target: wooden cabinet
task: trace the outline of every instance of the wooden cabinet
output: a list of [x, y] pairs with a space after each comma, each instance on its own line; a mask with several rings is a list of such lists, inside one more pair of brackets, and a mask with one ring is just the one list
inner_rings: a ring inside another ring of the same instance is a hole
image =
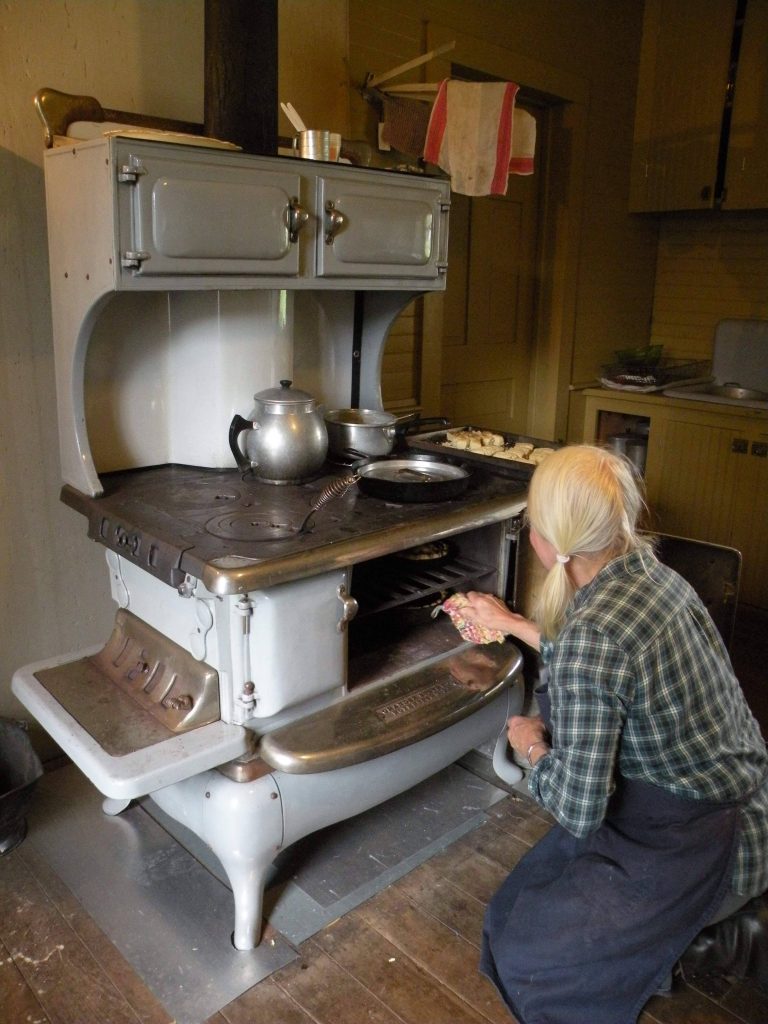
[[768, 0], [748, 0], [740, 53], [729, 138], [723, 209], [736, 209], [768, 208]]
[[735, 0], [646, 0], [644, 27], [639, 74], [629, 208], [635, 212], [707, 209], [768, 208], [768, 104], [768, 0], [748, 0], [742, 20], [742, 5]]
[[726, 407], [648, 395], [615, 397], [594, 389], [585, 392], [584, 441], [603, 441], [624, 422], [632, 428], [639, 418], [649, 424], [647, 463], [645, 475], [651, 527], [665, 533], [736, 547], [743, 554], [740, 601], [761, 608], [768, 608], [768, 415], [750, 410], [722, 411]]

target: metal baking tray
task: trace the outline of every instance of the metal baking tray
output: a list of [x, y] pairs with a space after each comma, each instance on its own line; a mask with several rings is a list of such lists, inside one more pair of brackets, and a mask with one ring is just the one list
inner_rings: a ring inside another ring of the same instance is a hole
[[520, 434], [514, 434], [471, 425], [464, 425], [421, 434], [409, 435], [404, 438], [408, 446], [417, 450], [433, 453], [438, 453], [455, 461], [460, 461], [472, 466], [482, 467], [497, 475], [524, 481], [530, 480], [536, 465], [527, 466], [521, 462], [507, 460], [476, 452], [449, 447], [444, 444], [448, 430], [489, 430], [503, 437], [506, 446], [511, 446], [517, 442], [524, 442], [533, 444], [535, 448], [543, 447], [556, 448], [562, 447], [561, 443]]

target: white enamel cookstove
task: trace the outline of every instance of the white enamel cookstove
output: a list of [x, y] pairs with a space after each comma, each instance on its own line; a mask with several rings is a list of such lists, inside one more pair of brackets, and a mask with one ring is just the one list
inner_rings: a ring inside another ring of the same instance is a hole
[[[109, 814], [146, 795], [211, 846], [227, 873], [235, 898], [234, 946], [249, 949], [259, 941], [264, 880], [275, 854], [298, 839], [399, 793], [498, 735], [495, 764], [513, 781], [521, 772], [507, 760], [504, 722], [522, 706], [521, 655], [512, 643], [479, 648], [463, 641], [445, 616], [431, 617], [429, 607], [453, 591], [482, 588], [514, 600], [516, 543], [526, 484], [476, 471], [464, 493], [447, 501], [398, 503], [362, 494], [356, 485], [319, 508], [307, 533], [296, 529], [326, 486], [344, 471], [329, 464], [307, 483], [276, 486], [233, 468], [226, 430], [234, 414], [246, 415], [254, 393], [289, 377], [328, 407], [381, 407], [380, 361], [390, 323], [416, 294], [444, 288], [448, 193], [444, 182], [120, 137], [52, 149], [45, 156], [63, 501], [87, 518], [89, 536], [105, 549], [116, 616], [107, 643], [23, 667], [14, 675], [13, 692], [102, 793]], [[441, 558], [420, 560], [420, 547], [443, 541]]]

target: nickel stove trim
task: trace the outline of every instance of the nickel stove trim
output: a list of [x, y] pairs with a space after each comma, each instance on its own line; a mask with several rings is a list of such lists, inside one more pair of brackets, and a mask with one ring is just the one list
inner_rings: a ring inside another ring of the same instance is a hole
[[[390, 324], [416, 294], [444, 290], [450, 190], [445, 180], [218, 152], [162, 142], [111, 138], [48, 150], [45, 165], [63, 500], [88, 518], [90, 536], [106, 548], [112, 595], [119, 609], [114, 642], [26, 666], [13, 675], [13, 692], [105, 795], [104, 812], [116, 814], [143, 793], [211, 846], [231, 880], [235, 906], [234, 945], [247, 950], [259, 940], [264, 880], [276, 853], [299, 838], [394, 796], [497, 734], [494, 767], [511, 782], [523, 775], [507, 758], [506, 717], [523, 709], [522, 655], [511, 643], [490, 654], [459, 642], [449, 623], [430, 623], [426, 647], [417, 628], [387, 649], [348, 650], [389, 612], [364, 608], [354, 623], [357, 566], [445, 536], [463, 551], [455, 582], [507, 592], [515, 519], [524, 506], [523, 488], [480, 473], [460, 500], [406, 509], [350, 492], [316, 516], [311, 534], [262, 543], [242, 529], [265, 514], [300, 523], [333, 467], [312, 485], [273, 489], [242, 479], [231, 466], [226, 427], [256, 391], [290, 377], [328, 407], [381, 407], [381, 360]], [[307, 742], [318, 722], [332, 727], [338, 716], [353, 724], [354, 752]], [[324, 209], [330, 201], [345, 217], [338, 247], [324, 229]], [[155, 191], [172, 182], [174, 200], [159, 221], [153, 218]], [[309, 210], [305, 229], [282, 245], [296, 203]], [[387, 224], [387, 252], [371, 244], [371, 228], [394, 215], [399, 224]], [[205, 691], [217, 685], [219, 720], [195, 724], [199, 699], [203, 721], [213, 714]], [[270, 209], [237, 210], [246, 192]], [[136, 708], [136, 720], [114, 735], [115, 720]], [[418, 584], [423, 592], [439, 593], [440, 579]], [[122, 257], [130, 250], [150, 255], [136, 264]], [[272, 226], [274, 238], [250, 237]], [[81, 673], [85, 691], [71, 693]], [[140, 749], [134, 738], [149, 723]], [[284, 261], [259, 258], [285, 251]], [[205, 196], [205, 223], [196, 204]]]

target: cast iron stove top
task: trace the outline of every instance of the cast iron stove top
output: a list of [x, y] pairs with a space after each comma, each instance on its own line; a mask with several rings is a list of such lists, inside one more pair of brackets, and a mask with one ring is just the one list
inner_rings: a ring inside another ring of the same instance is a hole
[[310, 531], [298, 534], [298, 527], [326, 486], [346, 471], [330, 464], [316, 480], [298, 485], [273, 485], [233, 470], [213, 470], [174, 464], [102, 475], [103, 496], [90, 497], [65, 484], [60, 495], [65, 503], [88, 518], [90, 537], [176, 588], [190, 575], [200, 579], [211, 592], [222, 595], [241, 593], [343, 567], [514, 516], [524, 508], [526, 484], [481, 471], [473, 473], [467, 490], [458, 498], [442, 502], [393, 503], [361, 494], [354, 484], [344, 495], [334, 497], [315, 513]]

